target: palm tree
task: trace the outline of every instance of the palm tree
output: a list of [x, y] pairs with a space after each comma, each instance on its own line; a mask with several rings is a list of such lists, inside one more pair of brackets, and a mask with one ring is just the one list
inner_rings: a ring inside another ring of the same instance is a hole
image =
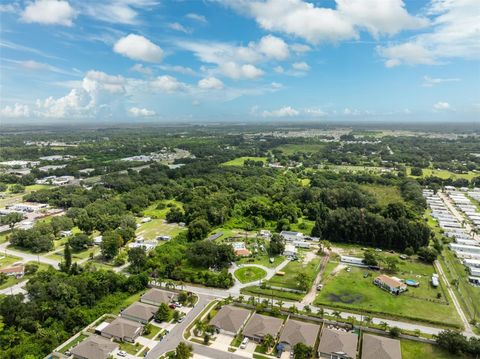
[[282, 301], [284, 300], [278, 300], [277, 303], [278, 306], [280, 311], [282, 311], [284, 302]]
[[388, 323], [387, 323], [383, 321], [379, 323], [381, 324], [380, 325], [383, 329], [384, 330], [386, 331], [387, 330], [389, 326]]
[[337, 320], [341, 318], [341, 312], [339, 311], [333, 311], [332, 313], [332, 317], [333, 315]]
[[324, 310], [323, 308], [319, 308], [317, 313], [318, 313], [319, 316], [322, 317], [324, 316]]
[[267, 351], [274, 346], [275, 342], [275, 340], [272, 335], [268, 334], [264, 336], [263, 340], [263, 344]]
[[165, 283], [165, 287], [168, 289], [174, 289], [175, 287], [175, 283], [173, 281], [169, 280], [168, 279]]
[[237, 303], [242, 303], [244, 299], [244, 296], [242, 295], [240, 295], [237, 300], [239, 302]]
[[371, 323], [372, 323], [372, 318], [368, 316], [365, 316], [363, 319], [363, 320], [367, 325]]

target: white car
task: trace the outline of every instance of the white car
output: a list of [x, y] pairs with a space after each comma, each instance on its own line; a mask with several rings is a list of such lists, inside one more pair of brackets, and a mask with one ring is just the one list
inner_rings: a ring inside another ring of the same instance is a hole
[[119, 351], [118, 354], [118, 356], [122, 357], [126, 357], [127, 355], [128, 354], [124, 351]]
[[247, 345], [249, 342], [249, 338], [245, 337], [242, 342], [240, 346], [241, 349], [245, 349]]

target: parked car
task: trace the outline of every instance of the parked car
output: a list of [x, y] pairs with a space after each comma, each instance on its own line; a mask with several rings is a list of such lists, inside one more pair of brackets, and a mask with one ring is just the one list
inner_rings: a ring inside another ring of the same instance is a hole
[[318, 284], [316, 289], [318, 290], [316, 291], [319, 291], [323, 289], [323, 284]]
[[126, 357], [127, 355], [128, 354], [124, 351], [119, 351], [118, 354], [118, 356], [122, 357]]
[[249, 339], [246, 337], [245, 337], [242, 342], [240, 346], [241, 349], [245, 349], [248, 343], [249, 343]]
[[178, 320], [177, 322], [179, 323], [183, 322], [183, 321], [185, 317], [186, 316], [181, 316]]

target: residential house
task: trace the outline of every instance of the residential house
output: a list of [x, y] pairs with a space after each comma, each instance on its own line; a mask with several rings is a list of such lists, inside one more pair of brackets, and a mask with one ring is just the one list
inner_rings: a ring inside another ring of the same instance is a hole
[[295, 257], [297, 254], [297, 248], [292, 244], [287, 243], [285, 246], [284, 250], [283, 255], [287, 257]]
[[281, 333], [279, 341], [287, 350], [292, 350], [294, 346], [298, 343], [302, 343], [310, 347], [314, 348], [319, 334], [320, 329], [320, 325], [290, 319], [286, 323]]
[[75, 346], [71, 351], [72, 354], [75, 359], [107, 359], [113, 352], [119, 348], [119, 345], [115, 343], [110, 340], [97, 335], [92, 335], [86, 339]]
[[153, 317], [159, 308], [145, 303], [136, 302], [131, 305], [121, 312], [121, 317], [139, 322], [143, 324], [147, 324]]
[[358, 340], [358, 335], [344, 330], [325, 328], [322, 332], [318, 349], [319, 358], [340, 359], [356, 359]]
[[381, 336], [374, 335], [368, 334], [363, 334], [362, 352], [361, 359], [402, 359], [400, 341], [396, 339], [393, 339]]
[[153, 305], [158, 306], [163, 303], [167, 304], [172, 302], [176, 300], [177, 296], [177, 294], [173, 292], [154, 288], [152, 288], [144, 294], [142, 296], [140, 300], [143, 303], [149, 304]]
[[16, 279], [21, 278], [24, 276], [25, 272], [25, 266], [23, 264], [17, 265], [16, 265], [9, 267], [1, 269], [0, 268], [0, 273], [2, 273], [8, 276], [18, 278]]
[[343, 254], [340, 258], [340, 259], [342, 263], [345, 263], [355, 266], [367, 267], [366, 266], [363, 262], [363, 258], [348, 256], [343, 256]]
[[265, 336], [269, 334], [275, 338], [280, 330], [283, 322], [283, 320], [278, 318], [262, 315], [255, 313], [251, 317], [247, 323], [243, 331], [243, 335], [248, 338], [257, 342], [261, 342]]
[[112, 338], [118, 341], [135, 342], [135, 339], [142, 334], [144, 327], [140, 324], [138, 322], [118, 317], [107, 326], [101, 330], [101, 335], [107, 338]]
[[407, 290], [407, 285], [399, 280], [398, 278], [390, 277], [386, 275], [380, 275], [374, 279], [374, 284], [383, 289], [388, 291], [393, 294], [397, 295]]
[[303, 233], [291, 231], [284, 231], [280, 232], [280, 235], [285, 241], [290, 242], [299, 240], [303, 240], [304, 236]]
[[233, 336], [237, 335], [240, 331], [248, 319], [251, 313], [249, 310], [229, 305], [224, 305], [210, 321], [209, 324], [215, 328], [219, 333], [226, 334]]

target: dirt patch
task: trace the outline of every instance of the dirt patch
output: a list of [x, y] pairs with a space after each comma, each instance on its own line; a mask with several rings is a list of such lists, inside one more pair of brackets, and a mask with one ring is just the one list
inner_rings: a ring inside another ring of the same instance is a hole
[[330, 276], [334, 276], [335, 275], [339, 272], [347, 267], [347, 265], [343, 263], [339, 263], [332, 271], [330, 275]]
[[339, 294], [330, 294], [328, 295], [328, 299], [333, 302], [338, 302], [342, 303], [347, 304], [359, 303], [363, 301], [363, 296], [359, 294], [343, 293]]
[[306, 264], [307, 264], [315, 258], [318, 256], [313, 252], [307, 252], [304, 257], [303, 259], [303, 263]]

